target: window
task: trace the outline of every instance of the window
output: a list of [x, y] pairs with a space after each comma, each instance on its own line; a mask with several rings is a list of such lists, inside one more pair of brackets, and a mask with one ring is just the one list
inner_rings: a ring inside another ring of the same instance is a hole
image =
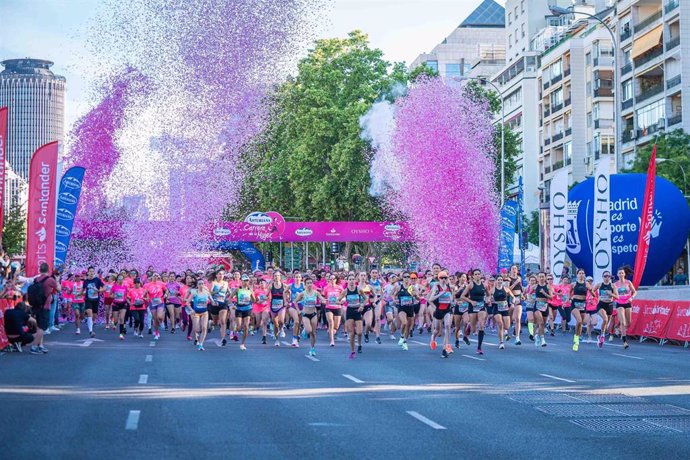
[[433, 71], [438, 72], [438, 61], [426, 61], [426, 66], [433, 70]]
[[589, 66], [591, 65], [592, 61], [592, 57], [591, 52], [589, 52], [586, 54], [585, 61], [586, 65]]
[[632, 79], [630, 79], [622, 83], [622, 91], [623, 101], [627, 101], [632, 99], [633, 97], [633, 83]]
[[592, 115], [593, 113], [593, 119], [595, 120], [599, 120], [600, 118], [600, 111], [599, 102], [597, 102], [593, 104]]
[[587, 114], [587, 127], [590, 128], [592, 127], [592, 114], [593, 113], [589, 112]]
[[509, 26], [512, 22], [512, 14], [510, 13], [508, 13], [508, 24]]
[[471, 71], [472, 65], [468, 63], [464, 63], [463, 68], [463, 75], [466, 75]]
[[460, 77], [461, 75], [461, 68], [459, 63], [449, 63], [445, 64], [445, 77], [449, 79], [451, 79], [455, 77]]
[[550, 66], [551, 72], [551, 78], [555, 78], [561, 75], [562, 73], [562, 61], [558, 60]]
[[665, 112], [665, 100], [663, 99], [658, 101], [636, 111], [638, 129], [645, 130], [651, 127], [655, 127], [658, 123], [660, 119], [664, 118]]
[[563, 145], [563, 151], [564, 165], [567, 166], [571, 164], [572, 160], [572, 143], [573, 142], [569, 141]]
[[559, 88], [559, 89], [550, 94], [551, 100], [551, 106], [553, 107], [555, 106], [563, 103], [563, 92], [562, 88]]

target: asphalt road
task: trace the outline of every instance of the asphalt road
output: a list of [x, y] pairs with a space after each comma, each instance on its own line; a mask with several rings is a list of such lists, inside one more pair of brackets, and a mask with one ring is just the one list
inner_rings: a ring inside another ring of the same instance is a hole
[[47, 337], [48, 356], [12, 353], [0, 356], [0, 428], [3, 437], [0, 459], [66, 458], [130, 459], [147, 458], [396, 458], [542, 458], [561, 454], [569, 457], [624, 458], [690, 458], [690, 349], [637, 342], [625, 351], [617, 340], [600, 350], [593, 344], [582, 344], [579, 353], [571, 352], [571, 335], [551, 337], [547, 348], [537, 348], [526, 340], [520, 348], [511, 343], [499, 351], [495, 334], [488, 334], [482, 357], [463, 344], [446, 360], [427, 346], [429, 335], [414, 336], [406, 353], [385, 335], [382, 344], [368, 343], [354, 361], [347, 359], [347, 343], [342, 340], [330, 349], [321, 330], [315, 361], [307, 357], [308, 348], [261, 346], [259, 336], [249, 337], [248, 350], [243, 353], [235, 342], [223, 348], [208, 340], [205, 353], [197, 351], [182, 335], [165, 333], [156, 344], [149, 336], [118, 341], [115, 332], [97, 329], [99, 341], [91, 342], [73, 335], [73, 326]]

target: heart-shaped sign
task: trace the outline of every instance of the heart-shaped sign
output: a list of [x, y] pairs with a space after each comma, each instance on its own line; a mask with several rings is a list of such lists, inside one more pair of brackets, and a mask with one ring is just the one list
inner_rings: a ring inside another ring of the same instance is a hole
[[[647, 262], [641, 285], [653, 285], [661, 279], [681, 254], [690, 230], [690, 210], [682, 193], [672, 182], [658, 176], [655, 183], [654, 222]], [[611, 176], [610, 216], [612, 255], [612, 267], [614, 271], [625, 264], [634, 268], [641, 215], [645, 192], [646, 174], [616, 174]], [[592, 272], [592, 260], [594, 201], [593, 179], [590, 178], [577, 185], [568, 194], [568, 224], [567, 247], [568, 255], [576, 266], [584, 268], [589, 276]]]

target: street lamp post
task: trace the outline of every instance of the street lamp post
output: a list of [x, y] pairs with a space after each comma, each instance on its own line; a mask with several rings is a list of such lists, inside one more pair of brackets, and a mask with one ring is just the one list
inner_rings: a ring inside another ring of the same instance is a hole
[[[660, 164], [668, 161], [673, 163], [679, 167], [682, 173], [683, 177], [683, 194], [686, 199], [690, 197], [686, 195], [687, 191], [687, 177], [683, 167], [681, 163], [674, 159], [670, 158], [656, 158], [656, 164]], [[686, 240], [686, 274], [690, 269], [690, 238]]]
[[619, 157], [621, 152], [620, 141], [622, 133], [620, 123], [620, 118], [618, 114], [619, 88], [619, 81], [618, 83], [619, 73], [617, 68], [618, 62], [618, 54], [619, 50], [618, 41], [612, 28], [600, 18], [594, 15], [584, 12], [574, 10], [574, 5], [566, 8], [555, 5], [550, 5], [549, 8], [552, 14], [556, 16], [575, 14], [579, 14], [597, 21], [605, 27], [611, 35], [613, 48], [613, 72], [614, 82], [613, 105], [614, 103], [613, 113], [615, 124], [615, 169], [617, 173], [621, 164]]
[[457, 81], [470, 80], [475, 80], [481, 83], [491, 85], [495, 90], [500, 98], [501, 108], [501, 151], [500, 164], [501, 168], [500, 175], [501, 173], [500, 182], [500, 201], [501, 207], [503, 206], [505, 197], [505, 123], [505, 119], [504, 102], [501, 91], [494, 83], [487, 79], [482, 77], [477, 77], [463, 76], [453, 78]]

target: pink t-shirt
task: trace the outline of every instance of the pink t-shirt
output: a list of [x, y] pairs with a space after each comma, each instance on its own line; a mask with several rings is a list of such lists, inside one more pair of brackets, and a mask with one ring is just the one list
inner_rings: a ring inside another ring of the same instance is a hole
[[152, 282], [146, 284], [144, 288], [147, 293], [148, 293], [151, 305], [156, 307], [163, 304], [163, 300], [166, 287], [164, 283], [160, 281]]
[[65, 280], [61, 282], [62, 293], [63, 299], [68, 301], [72, 301], [73, 297], [73, 289], [74, 281]]
[[324, 289], [323, 294], [326, 299], [326, 308], [329, 309], [336, 310], [341, 308], [341, 306], [338, 302], [338, 298], [343, 290], [339, 285], [333, 286], [329, 284]]
[[126, 299], [127, 289], [126, 285], [116, 285], [118, 284], [112, 286], [111, 292], [113, 299], [113, 303], [124, 303]]
[[132, 310], [145, 310], [146, 306], [144, 300], [145, 288], [130, 288], [127, 293], [127, 297], [129, 300]]
[[76, 281], [72, 283], [71, 289], [72, 293], [72, 298], [74, 303], [84, 303], [84, 285], [83, 281]]
[[268, 302], [268, 292], [266, 289], [258, 288], [254, 290], [254, 295], [258, 302], [253, 303], [252, 309], [256, 312], [262, 312], [267, 310], [269, 305]]

